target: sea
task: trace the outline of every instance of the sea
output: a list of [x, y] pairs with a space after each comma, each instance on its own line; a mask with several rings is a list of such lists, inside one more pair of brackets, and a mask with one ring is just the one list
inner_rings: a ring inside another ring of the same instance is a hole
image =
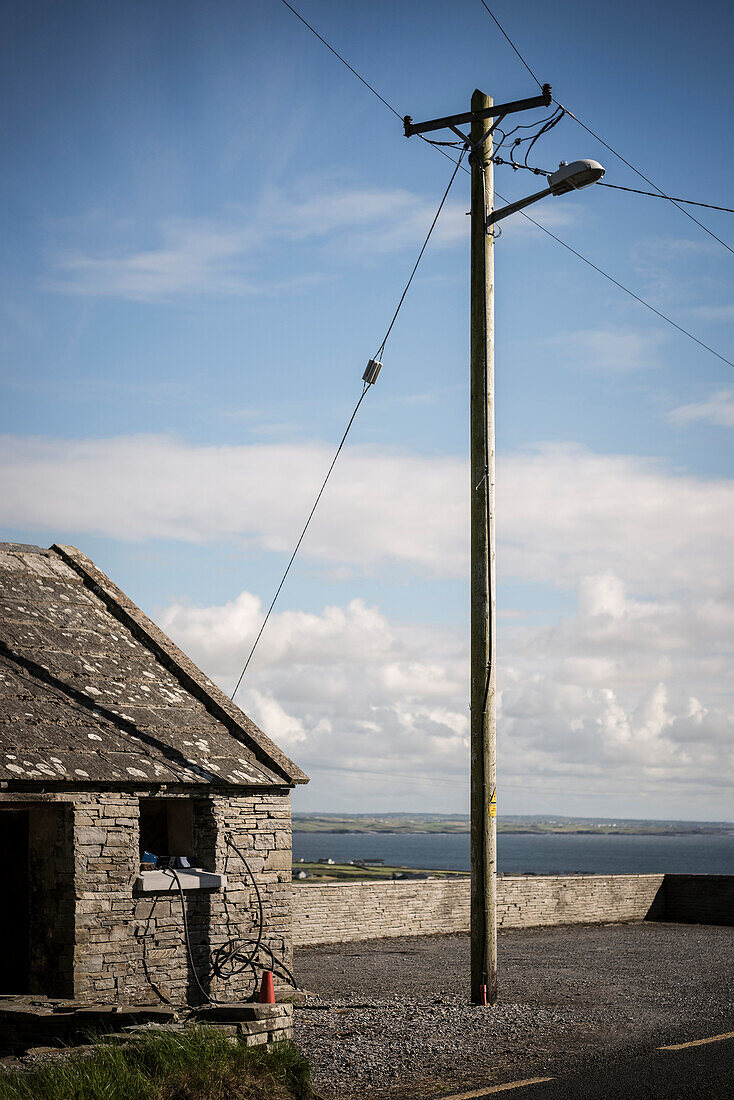
[[[502, 834], [498, 836], [499, 871], [506, 874], [641, 873], [679, 873], [734, 874], [734, 835], [668, 835]], [[469, 870], [469, 834], [414, 834], [382, 833], [360, 834], [293, 832], [293, 860], [303, 859], [308, 862], [331, 858], [337, 863], [347, 863], [351, 860], [382, 859], [386, 865], [423, 869]]]

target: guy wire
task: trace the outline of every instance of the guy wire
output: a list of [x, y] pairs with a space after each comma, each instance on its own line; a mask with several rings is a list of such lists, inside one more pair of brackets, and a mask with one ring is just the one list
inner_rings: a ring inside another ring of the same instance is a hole
[[[312, 507], [258, 632], [230, 698], [234, 698], [240, 686], [281, 591], [335, 466], [356, 416], [367, 393], [373, 383], [364, 382], [362, 392], [356, 404]], [[454, 162], [455, 167], [438, 207], [412, 270], [397, 305], [384, 337], [374, 357], [377, 360], [384, 352], [385, 347], [426, 249], [457, 174], [462, 165], [462, 161], [466, 150], [462, 150], [458, 161]]]

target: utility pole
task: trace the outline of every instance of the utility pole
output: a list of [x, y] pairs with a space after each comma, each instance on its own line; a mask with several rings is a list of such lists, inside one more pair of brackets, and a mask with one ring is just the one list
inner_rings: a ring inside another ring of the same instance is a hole
[[[496, 886], [497, 876], [496, 831], [496, 665], [495, 530], [494, 351], [494, 264], [492, 222], [503, 214], [494, 215], [493, 150], [492, 130], [506, 115], [551, 105], [551, 85], [543, 85], [541, 96], [495, 105], [490, 97], [478, 90], [473, 93], [470, 112], [414, 123], [409, 115], [403, 119], [406, 138], [448, 127], [470, 151], [471, 179], [471, 340], [470, 423], [471, 443], [471, 659], [471, 1001], [477, 1005], [494, 1004], [497, 998]], [[457, 127], [470, 123], [469, 135]]]
[[[496, 878], [497, 864], [496, 837], [496, 682], [495, 517], [494, 364], [494, 259], [492, 234], [487, 231], [487, 218], [494, 206], [491, 118], [475, 118], [471, 127], [471, 340], [470, 425], [471, 443], [471, 693], [470, 700], [471, 786], [471, 999], [474, 1004], [495, 1003], [497, 996]], [[476, 89], [471, 100], [472, 115], [492, 107], [492, 98]]]

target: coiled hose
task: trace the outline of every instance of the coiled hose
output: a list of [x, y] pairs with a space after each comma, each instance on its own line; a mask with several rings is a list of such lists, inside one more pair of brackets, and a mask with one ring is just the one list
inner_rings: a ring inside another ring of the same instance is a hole
[[[259, 886], [247, 860], [228, 832], [224, 837], [228, 848], [234, 850], [244, 864], [254, 889], [258, 906], [258, 929], [256, 937], [243, 938], [237, 937], [231, 938], [213, 951], [210, 955], [204, 981], [208, 981], [216, 977], [225, 982], [249, 969], [252, 974], [253, 986], [252, 997], [257, 989], [259, 971], [272, 971], [274, 975], [286, 981], [294, 988], [298, 988], [292, 972], [263, 940], [264, 922], [264, 909]], [[180, 896], [185, 945], [191, 973], [195, 983], [206, 1002], [214, 1005], [228, 1003], [212, 997], [201, 982], [193, 956], [183, 885], [177, 869], [170, 867], [165, 869], [173, 876]], [[267, 956], [265, 962], [260, 961], [261, 952]], [[225, 864], [225, 873], [229, 854], [229, 850]]]

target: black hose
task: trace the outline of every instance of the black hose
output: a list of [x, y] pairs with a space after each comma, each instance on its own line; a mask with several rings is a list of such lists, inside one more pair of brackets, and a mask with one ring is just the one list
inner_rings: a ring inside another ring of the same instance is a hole
[[[258, 971], [272, 971], [274, 975], [288, 982], [294, 988], [298, 988], [292, 972], [263, 940], [264, 926], [264, 907], [258, 883], [247, 860], [234, 842], [230, 834], [225, 835], [226, 844], [237, 853], [245, 867], [254, 888], [258, 907], [258, 929], [256, 938], [231, 938], [215, 950], [209, 957], [206, 978], [216, 977], [225, 982], [249, 969], [252, 973], [253, 985], [252, 997], [257, 987]], [[181, 904], [184, 937], [188, 961], [193, 979], [206, 1002], [210, 1004], [227, 1004], [210, 996], [199, 977], [193, 955], [183, 885], [177, 869], [170, 867], [165, 869], [171, 873], [177, 886]], [[263, 951], [268, 956], [264, 964], [256, 957]]]

